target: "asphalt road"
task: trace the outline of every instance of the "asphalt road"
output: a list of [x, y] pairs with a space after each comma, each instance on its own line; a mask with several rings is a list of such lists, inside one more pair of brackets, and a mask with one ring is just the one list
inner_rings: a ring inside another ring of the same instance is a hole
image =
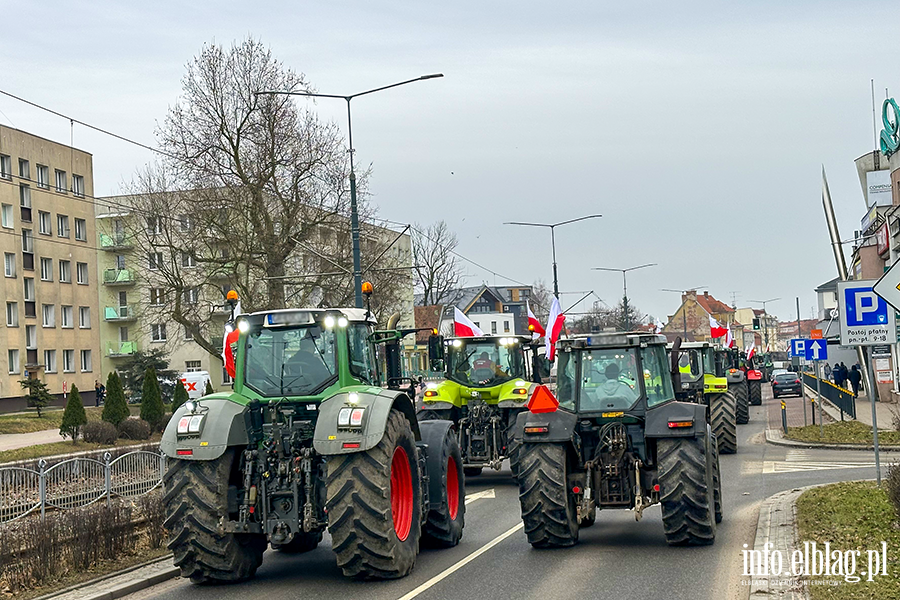
[[[665, 543], [658, 505], [645, 511], [642, 521], [636, 523], [631, 511], [600, 511], [595, 526], [580, 531], [580, 544], [568, 549], [532, 550], [522, 530], [517, 489], [507, 470], [468, 479], [466, 526], [461, 544], [450, 550], [423, 550], [412, 574], [402, 580], [366, 582], [345, 579], [337, 568], [327, 535], [315, 552], [294, 556], [268, 551], [254, 581], [234, 585], [213, 587], [195, 586], [184, 580], [174, 580], [129, 596], [129, 600], [244, 600], [248, 598], [338, 598], [376, 600], [436, 600], [449, 598], [582, 599], [664, 598], [671, 599], [748, 599], [749, 591], [741, 574], [743, 545], [753, 546], [760, 502], [774, 493], [791, 488], [832, 481], [875, 478], [873, 454], [854, 451], [797, 450], [764, 443], [767, 405], [773, 401], [766, 385], [764, 406], [751, 408], [751, 423], [739, 427], [739, 453], [721, 458], [725, 515], [713, 546], [694, 548], [669, 547]], [[891, 462], [886, 454], [882, 464]]]

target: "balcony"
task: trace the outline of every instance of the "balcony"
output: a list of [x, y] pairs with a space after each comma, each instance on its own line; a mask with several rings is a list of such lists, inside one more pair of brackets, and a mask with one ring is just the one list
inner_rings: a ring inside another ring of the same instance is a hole
[[121, 358], [130, 356], [134, 354], [138, 351], [137, 342], [135, 341], [124, 341], [120, 342], [107, 342], [107, 356], [110, 358]]
[[116, 286], [127, 286], [135, 284], [135, 277], [133, 272], [128, 269], [120, 269], [112, 268], [104, 270], [103, 275], [103, 282], [105, 285]]
[[131, 249], [133, 246], [131, 239], [122, 232], [120, 232], [111, 234], [99, 233], [100, 243], [100, 248], [105, 251], [111, 251], [111, 252]]
[[106, 306], [104, 312], [104, 320], [108, 322], [128, 322], [135, 321], [137, 317], [137, 313], [135, 305], [129, 305], [125, 306]]

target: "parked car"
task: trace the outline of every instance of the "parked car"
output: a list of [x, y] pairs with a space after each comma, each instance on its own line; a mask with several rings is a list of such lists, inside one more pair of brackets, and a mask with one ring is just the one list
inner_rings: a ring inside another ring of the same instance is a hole
[[775, 377], [778, 375], [786, 373], [790, 373], [789, 369], [779, 368], [772, 371], [770, 378], [770, 381], [774, 381]]
[[802, 388], [802, 383], [799, 374], [787, 372], [774, 375], [772, 382], [772, 389], [774, 398], [786, 395], [796, 395], [802, 397], [803, 393]]

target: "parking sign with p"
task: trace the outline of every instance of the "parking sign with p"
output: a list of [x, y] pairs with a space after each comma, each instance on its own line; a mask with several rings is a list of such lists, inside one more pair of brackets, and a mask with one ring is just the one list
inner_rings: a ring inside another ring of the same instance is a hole
[[896, 328], [894, 322], [894, 310], [889, 308], [887, 303], [873, 292], [874, 280], [838, 282], [838, 287], [841, 345], [854, 345], [852, 346], [896, 343]]

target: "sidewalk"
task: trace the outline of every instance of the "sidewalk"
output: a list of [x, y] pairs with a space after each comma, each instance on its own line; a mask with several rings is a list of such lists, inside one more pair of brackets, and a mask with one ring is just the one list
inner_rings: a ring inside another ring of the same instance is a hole
[[[887, 429], [894, 430], [893, 423], [894, 411], [900, 411], [900, 406], [895, 402], [875, 402], [877, 421], [879, 430]], [[857, 421], [872, 426], [872, 408], [868, 397], [863, 391], [856, 399], [856, 405]]]
[[11, 450], [36, 445], [64, 441], [60, 434], [58, 429], [48, 429], [50, 430], [19, 434], [4, 434], [0, 435], [0, 451]]

